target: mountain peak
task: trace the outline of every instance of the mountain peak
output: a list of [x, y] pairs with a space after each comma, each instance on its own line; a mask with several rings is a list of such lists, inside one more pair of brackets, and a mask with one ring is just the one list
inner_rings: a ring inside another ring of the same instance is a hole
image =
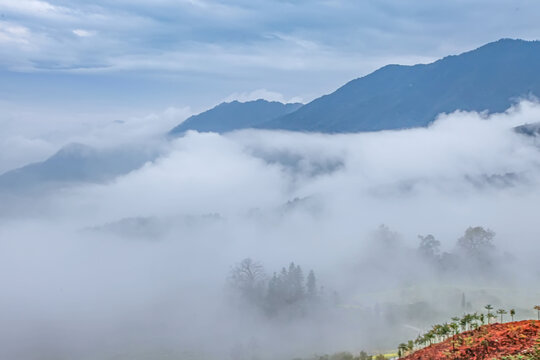
[[283, 115], [293, 112], [303, 105], [295, 102], [286, 104], [275, 101], [269, 101], [262, 99], [253, 100], [253, 101], [241, 102], [237, 100], [222, 103], [209, 110], [197, 115], [192, 116], [170, 131], [170, 135], [175, 136], [179, 135], [189, 130], [195, 130], [201, 132], [215, 132], [222, 133], [239, 129], [256, 127], [261, 124]]

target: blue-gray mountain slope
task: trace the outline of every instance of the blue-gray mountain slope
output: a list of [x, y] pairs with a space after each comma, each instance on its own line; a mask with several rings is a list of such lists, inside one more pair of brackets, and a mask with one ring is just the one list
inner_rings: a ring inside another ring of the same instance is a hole
[[27, 165], [23, 167], [9, 171], [0, 175], [0, 193], [32, 194], [39, 192], [56, 189], [67, 185], [81, 183], [98, 183], [110, 180], [117, 176], [125, 174], [140, 167], [145, 163], [154, 159], [158, 155], [154, 152], [141, 148], [126, 148], [110, 150], [99, 150], [86, 145], [74, 143], [66, 146], [44, 161]]
[[333, 93], [319, 98], [304, 106], [294, 112], [262, 124], [260, 128], [334, 133], [372, 131], [426, 126], [435, 119], [438, 114], [452, 112], [456, 110], [500, 112], [505, 110], [520, 97], [540, 96], [540, 41], [502, 39], [457, 56], [449, 56], [430, 64], [425, 64], [410, 66], [388, 65], [364, 77], [351, 81]]
[[227, 103], [223, 103], [205, 112], [192, 116], [170, 131], [169, 135], [179, 135], [189, 130], [195, 130], [201, 132], [214, 132], [223, 133], [239, 129], [252, 128], [273, 119], [292, 112], [300, 108], [302, 104], [295, 103], [285, 104], [278, 102], [271, 102], [263, 100], [257, 100], [243, 103], [236, 101]]

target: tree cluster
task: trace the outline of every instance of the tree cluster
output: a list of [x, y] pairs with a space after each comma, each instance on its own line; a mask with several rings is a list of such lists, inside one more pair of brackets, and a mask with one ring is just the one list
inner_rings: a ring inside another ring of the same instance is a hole
[[293, 262], [290, 263], [288, 267], [283, 267], [280, 272], [274, 272], [272, 276], [268, 277], [262, 265], [248, 258], [242, 261], [232, 268], [230, 276], [230, 284], [235, 294], [239, 296], [242, 300], [259, 309], [270, 316], [276, 316], [282, 314], [289, 315], [303, 315], [309, 307], [317, 303], [319, 298], [319, 294], [316, 277], [313, 270], [310, 270], [306, 278], [301, 267]]
[[453, 272], [462, 270], [466, 272], [473, 271], [474, 274], [478, 274], [487, 273], [496, 264], [496, 257], [495, 246], [493, 242], [495, 235], [494, 231], [479, 226], [466, 229], [464, 235], [458, 239], [453, 250], [448, 252], [441, 252], [441, 243], [433, 235], [419, 236], [420, 241], [417, 250], [418, 255], [424, 260], [435, 266], [442, 272]]

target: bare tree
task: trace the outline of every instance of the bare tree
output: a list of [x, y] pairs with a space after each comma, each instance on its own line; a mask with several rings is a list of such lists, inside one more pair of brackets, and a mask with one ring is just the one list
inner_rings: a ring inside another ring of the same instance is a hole
[[248, 300], [256, 302], [260, 300], [264, 295], [264, 288], [266, 280], [266, 275], [263, 266], [258, 262], [256, 262], [249, 258], [246, 258], [231, 269], [230, 280], [231, 285], [235, 288]]

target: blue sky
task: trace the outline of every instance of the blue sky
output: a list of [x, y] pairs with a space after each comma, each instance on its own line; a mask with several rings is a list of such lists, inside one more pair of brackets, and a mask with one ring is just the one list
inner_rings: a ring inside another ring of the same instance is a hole
[[171, 107], [189, 107], [194, 111], [202, 110], [223, 100], [237, 97], [244, 99], [266, 95], [274, 99], [307, 101], [333, 90], [347, 81], [366, 74], [388, 63], [408, 64], [431, 61], [445, 55], [462, 52], [503, 37], [540, 39], [540, 1], [462, 0], [451, 1], [327, 0], [106, 0], [89, 1], [73, 0], [0, 0], [0, 105], [11, 110], [11, 114], [30, 107], [44, 114], [115, 111], [119, 114], [158, 111]]

